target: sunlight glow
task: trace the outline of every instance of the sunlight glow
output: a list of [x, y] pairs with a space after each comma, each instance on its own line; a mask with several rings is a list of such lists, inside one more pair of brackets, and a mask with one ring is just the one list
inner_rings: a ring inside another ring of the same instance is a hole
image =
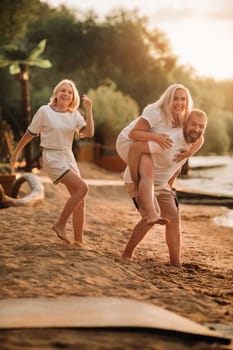
[[231, 35], [227, 34], [231, 31], [232, 24], [228, 23], [228, 24], [222, 22], [216, 23], [209, 21], [194, 20], [192, 21], [184, 21], [173, 26], [169, 24], [162, 26], [162, 29], [167, 32], [167, 34], [171, 42], [173, 52], [179, 56], [179, 63], [193, 66], [199, 75], [213, 77], [216, 79], [226, 79], [233, 78], [233, 48]]
[[233, 51], [232, 38], [233, 34], [232, 7], [230, 0], [212, 0], [210, 8], [208, 0], [175, 0], [160, 0], [156, 1], [146, 0], [129, 0], [126, 2], [122, 0], [100, 0], [96, 1], [92, 0], [88, 0], [81, 2], [74, 0], [43, 0], [53, 6], [57, 6], [63, 4], [72, 9], [76, 8], [85, 11], [92, 9], [101, 17], [106, 15], [112, 9], [121, 7], [130, 10], [137, 8], [139, 10], [139, 14], [148, 16], [149, 24], [152, 28], [156, 27], [166, 33], [169, 40], [170, 40], [173, 53], [177, 55], [179, 64], [186, 65], [193, 67], [199, 76], [207, 77], [211, 77], [217, 80], [228, 79], [233, 79]]

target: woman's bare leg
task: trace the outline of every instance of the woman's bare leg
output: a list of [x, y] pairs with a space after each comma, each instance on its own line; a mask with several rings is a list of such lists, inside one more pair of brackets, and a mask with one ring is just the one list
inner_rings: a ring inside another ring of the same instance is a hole
[[82, 200], [80, 204], [76, 207], [73, 213], [73, 221], [74, 239], [74, 244], [82, 246], [83, 244], [83, 233], [85, 218], [85, 200]]
[[[70, 241], [65, 232], [65, 226], [70, 216], [81, 203], [86, 195], [88, 191], [88, 187], [86, 183], [77, 175], [71, 171], [70, 171], [62, 178], [61, 182], [65, 185], [69, 192], [70, 196], [65, 205], [56, 223], [52, 227], [54, 231], [55, 231], [59, 238], [67, 242], [71, 242]], [[84, 220], [81, 215], [81, 220], [84, 221]]]
[[147, 142], [141, 142], [135, 141], [137, 142], [134, 142], [130, 145], [128, 153], [128, 164], [131, 177], [132, 181], [136, 184], [140, 183], [139, 182], [139, 169], [140, 159], [143, 153], [148, 154], [150, 153], [150, 150]]

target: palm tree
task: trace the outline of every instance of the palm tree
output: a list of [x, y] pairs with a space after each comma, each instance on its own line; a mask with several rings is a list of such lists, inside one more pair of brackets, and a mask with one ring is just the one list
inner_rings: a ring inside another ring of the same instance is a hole
[[[24, 50], [15, 45], [5, 45], [3, 48], [2, 53], [0, 53], [0, 68], [9, 66], [9, 73], [15, 76], [15, 78], [20, 82], [21, 88], [22, 113], [23, 119], [23, 125], [24, 131], [31, 120], [31, 109], [29, 87], [29, 66], [36, 66], [42, 68], [50, 68], [52, 65], [50, 61], [39, 56], [44, 52], [46, 44], [46, 39], [45, 39], [39, 42], [36, 47], [30, 51]], [[31, 144], [30, 143], [26, 146], [25, 151], [26, 166], [25, 171], [31, 171], [32, 169]]]

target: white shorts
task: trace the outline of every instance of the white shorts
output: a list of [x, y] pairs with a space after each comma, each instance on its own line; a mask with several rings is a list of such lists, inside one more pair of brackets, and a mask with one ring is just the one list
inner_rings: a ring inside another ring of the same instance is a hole
[[77, 165], [74, 155], [71, 149], [60, 150], [44, 148], [42, 153], [43, 163], [46, 171], [49, 177], [52, 181], [55, 184], [59, 183], [61, 179], [65, 174], [71, 170], [77, 174], [79, 176], [80, 176], [80, 172]]
[[133, 141], [127, 138], [121, 134], [119, 134], [116, 141], [116, 149], [118, 154], [122, 159], [123, 161], [127, 163], [129, 148]]

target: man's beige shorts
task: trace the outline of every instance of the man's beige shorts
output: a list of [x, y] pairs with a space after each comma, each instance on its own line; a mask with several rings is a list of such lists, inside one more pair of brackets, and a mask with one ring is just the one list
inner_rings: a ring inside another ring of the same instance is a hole
[[[160, 189], [162, 190], [155, 191], [154, 202], [155, 208], [157, 208], [160, 212], [161, 217], [165, 218], [169, 220], [169, 222], [179, 221], [180, 219], [180, 215], [178, 202], [172, 190], [164, 189]], [[132, 183], [125, 183], [125, 186], [127, 190], [129, 195], [133, 200], [136, 207], [142, 218], [142, 219], [146, 219], [147, 215], [139, 200], [137, 190], [135, 189], [135, 185]]]

